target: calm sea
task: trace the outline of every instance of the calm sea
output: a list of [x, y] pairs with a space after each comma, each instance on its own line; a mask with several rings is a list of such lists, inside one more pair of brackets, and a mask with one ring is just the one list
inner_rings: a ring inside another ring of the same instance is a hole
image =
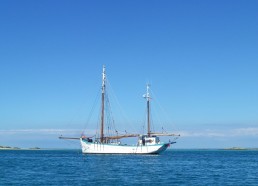
[[0, 151], [0, 185], [235, 185], [258, 185], [258, 151], [237, 151], [215, 150], [169, 150], [160, 155], [82, 155], [80, 151], [74, 150], [59, 151], [55, 150], [27, 151], [20, 150], [18, 151]]

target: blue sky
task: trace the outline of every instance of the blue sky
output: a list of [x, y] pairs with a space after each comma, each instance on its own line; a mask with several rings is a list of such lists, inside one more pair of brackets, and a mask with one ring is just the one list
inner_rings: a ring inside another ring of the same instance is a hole
[[[149, 81], [156, 98], [152, 104], [160, 103], [166, 112], [164, 127], [168, 130], [181, 133], [182, 137], [178, 141], [176, 148], [210, 148], [238, 146], [257, 147], [258, 133], [258, 25], [257, 1], [240, 1], [236, 0], [218, 1], [113, 1], [14, 1], [0, 1], [0, 145], [27, 147], [35, 146], [46, 147], [74, 147], [56, 139], [59, 134], [79, 135], [84, 127], [101, 84], [101, 68], [104, 63], [107, 68], [108, 78], [130, 125], [135, 130], [140, 130], [146, 104], [142, 98], [146, 88], [145, 84]], [[162, 127], [154, 125], [156, 129]]]

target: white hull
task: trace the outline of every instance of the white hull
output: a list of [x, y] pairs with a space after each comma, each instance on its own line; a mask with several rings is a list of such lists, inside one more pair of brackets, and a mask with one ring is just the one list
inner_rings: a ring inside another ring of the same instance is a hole
[[159, 144], [151, 145], [134, 145], [136, 146], [131, 145], [111, 144], [100, 143], [88, 142], [87, 141], [80, 138], [81, 145], [82, 149], [82, 153], [89, 154], [158, 154], [166, 150], [170, 144], [168, 143]]

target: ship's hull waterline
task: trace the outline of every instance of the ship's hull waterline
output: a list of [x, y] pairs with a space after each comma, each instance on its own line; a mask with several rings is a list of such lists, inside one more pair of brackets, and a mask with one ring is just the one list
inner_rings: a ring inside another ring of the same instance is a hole
[[171, 144], [167, 143], [151, 145], [128, 145], [114, 144], [96, 143], [88, 142], [85, 140], [84, 140], [81, 138], [80, 140], [82, 149], [82, 153], [87, 154], [159, 154], [166, 150], [169, 146]]

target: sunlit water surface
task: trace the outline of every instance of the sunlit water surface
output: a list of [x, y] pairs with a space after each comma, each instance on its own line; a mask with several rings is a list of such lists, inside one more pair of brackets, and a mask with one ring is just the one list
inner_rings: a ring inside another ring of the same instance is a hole
[[28, 151], [24, 150], [8, 151], [0, 151], [0, 185], [258, 185], [258, 151], [238, 151], [216, 150], [169, 150], [160, 155], [82, 155], [80, 151], [76, 150], [50, 150]]

